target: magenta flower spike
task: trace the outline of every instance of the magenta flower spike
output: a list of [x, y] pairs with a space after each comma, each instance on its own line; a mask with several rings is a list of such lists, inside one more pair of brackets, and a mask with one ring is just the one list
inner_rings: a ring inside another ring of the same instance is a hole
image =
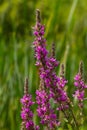
[[40, 13], [39, 9], [38, 11], [37, 9], [36, 16], [36, 24], [34, 28], [33, 27], [34, 31], [35, 39], [33, 43], [35, 52], [36, 63], [37, 64], [35, 65], [39, 67], [39, 71], [40, 79], [44, 79], [44, 83], [46, 88], [50, 88], [52, 85], [52, 79], [55, 79], [55, 82], [53, 83], [57, 82], [55, 78], [55, 73], [53, 72], [52, 71], [58, 66], [59, 62], [58, 63], [54, 57], [48, 57], [48, 51], [46, 49], [46, 39], [44, 37], [45, 28], [44, 25], [41, 24]]
[[69, 82], [65, 79], [64, 74], [64, 64], [61, 64], [61, 68], [60, 71], [61, 69], [60, 76], [58, 79], [58, 96], [57, 100], [59, 103], [59, 108], [58, 106], [57, 110], [63, 110], [63, 111], [67, 109], [68, 109], [69, 105], [68, 107], [68, 98], [69, 100], [67, 93], [64, 89], [65, 89], [65, 85]]
[[21, 99], [20, 101], [22, 105], [21, 115], [22, 123], [21, 130], [39, 130], [39, 126], [35, 126], [33, 120], [33, 113], [31, 109], [31, 106], [35, 103], [32, 101], [32, 97], [29, 93], [28, 95], [28, 80], [26, 77], [25, 81], [24, 90], [24, 95]]
[[44, 33], [41, 33], [42, 31], [44, 32], [44, 27], [41, 23], [40, 14], [39, 10], [37, 10], [36, 15], [36, 24], [34, 28], [34, 32], [35, 38], [33, 45], [34, 43], [35, 54], [36, 60], [36, 64], [39, 68], [39, 75], [41, 80], [43, 79], [45, 89], [49, 89], [50, 97], [51, 98], [52, 98], [59, 104], [61, 101], [64, 102], [67, 100], [67, 95], [65, 91], [64, 90], [64, 86], [65, 86], [67, 82], [64, 77], [60, 77], [60, 79], [56, 74], [55, 69], [59, 64], [60, 63], [56, 60], [55, 55], [55, 45], [53, 42], [52, 46], [52, 50], [51, 55], [52, 56], [48, 57], [48, 51], [46, 49], [46, 43], [45, 45], [46, 40], [44, 38]]
[[87, 85], [85, 85], [83, 78], [83, 63], [81, 60], [79, 68], [79, 73], [75, 76], [74, 81], [74, 85], [76, 88], [76, 90], [74, 94], [73, 93], [73, 97], [77, 98], [77, 99], [79, 103], [80, 104], [78, 104], [81, 109], [83, 107], [83, 103], [85, 91], [86, 87], [87, 89]]

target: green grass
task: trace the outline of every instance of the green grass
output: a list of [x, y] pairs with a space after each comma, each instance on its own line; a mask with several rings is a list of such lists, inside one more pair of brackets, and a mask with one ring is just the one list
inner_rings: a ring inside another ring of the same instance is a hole
[[[36, 0], [22, 0], [24, 1], [16, 0], [11, 0], [13, 1], [8, 0], [4, 0], [1, 2], [0, 0], [0, 130], [19, 130], [21, 121], [20, 118], [20, 96], [21, 98], [23, 94], [23, 90], [24, 80], [27, 75], [29, 78], [29, 91], [33, 96], [34, 99], [35, 97], [35, 91], [38, 87], [39, 81], [38, 82], [37, 70], [35, 66], [34, 53], [32, 46], [33, 39], [32, 31], [31, 27], [35, 25], [35, 11], [38, 7], [41, 11], [42, 19], [42, 23], [44, 23], [46, 27], [46, 31], [45, 36], [47, 40], [47, 47], [50, 52], [50, 47], [52, 42], [55, 42], [56, 46], [56, 58], [61, 62], [65, 63], [66, 67], [66, 78], [69, 80], [68, 85], [69, 87], [67, 88], [69, 96], [71, 97], [72, 92], [74, 91], [73, 82], [73, 78], [74, 76], [78, 71], [79, 64], [80, 60], [84, 60], [84, 64], [85, 74], [84, 72], [86, 83], [87, 81], [87, 12], [86, 14], [87, 10], [86, 4], [87, 6], [87, 1], [85, 0], [42, 0], [44, 1]], [[87, 103], [85, 100], [85, 105], [84, 112], [86, 116], [87, 110]], [[86, 119], [85, 123], [82, 129], [80, 130], [86, 130], [87, 126], [86, 124], [87, 118]], [[57, 130], [65, 130], [65, 128], [60, 128]], [[57, 73], [59, 73], [59, 66], [57, 70]], [[69, 125], [69, 130], [71, 130], [70, 126]], [[86, 94], [87, 96], [87, 91]]]

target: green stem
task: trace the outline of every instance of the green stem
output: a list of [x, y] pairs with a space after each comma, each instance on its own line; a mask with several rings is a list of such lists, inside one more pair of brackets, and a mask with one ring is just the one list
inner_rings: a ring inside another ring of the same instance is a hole
[[62, 109], [62, 111], [64, 114], [64, 115], [68, 122], [68, 124], [70, 124], [73, 130], [73, 126], [71, 122], [70, 122], [68, 117], [65, 111]]
[[78, 130], [79, 130], [79, 127], [74, 114], [70, 104], [69, 105], [70, 107], [69, 108], [71, 112], [74, 122], [75, 126], [77, 129]]

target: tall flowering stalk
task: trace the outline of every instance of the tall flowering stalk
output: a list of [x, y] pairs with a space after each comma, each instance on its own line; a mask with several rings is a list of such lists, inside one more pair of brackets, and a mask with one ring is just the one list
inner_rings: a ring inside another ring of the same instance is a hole
[[[55, 69], [54, 68], [58, 65], [58, 63], [55, 58], [51, 57], [49, 59], [48, 55], [48, 51], [46, 49], [46, 41], [44, 37], [44, 29], [45, 29], [43, 25], [41, 23], [40, 14], [39, 10], [37, 10], [36, 15], [36, 24], [34, 28], [34, 35], [36, 36], [35, 40], [33, 44], [35, 49], [36, 65], [37, 67], [38, 65], [39, 69], [40, 80], [43, 81], [43, 89], [39, 90], [36, 91], [36, 98], [38, 106], [38, 107], [37, 111], [39, 116], [41, 119], [41, 123], [47, 125], [47, 126], [49, 129], [53, 128], [53, 127], [58, 125], [60, 123], [57, 123], [56, 118], [57, 118], [56, 115], [53, 110], [52, 110], [49, 102], [50, 98], [49, 93], [49, 89], [53, 87], [51, 86], [54, 86], [56, 81], [52, 82], [52, 80], [57, 80], [57, 78], [55, 79], [56, 74], [51, 72]], [[54, 85], [52, 84], [53, 82], [54, 84]]]
[[[58, 90], [60, 94], [60, 90], [61, 92], [62, 95], [61, 96], [63, 96], [62, 98], [65, 97], [63, 95], [66, 94], [62, 91], [61, 86], [62, 84], [62, 88], [63, 88], [63, 84], [67, 84], [64, 82], [66, 82], [63, 78], [59, 78], [56, 74], [55, 72], [55, 68], [59, 65], [59, 63], [55, 58], [55, 52], [54, 50], [55, 48], [53, 43], [52, 48], [52, 53], [50, 54], [52, 54], [49, 58], [48, 55], [48, 51], [46, 49], [46, 43], [45, 45], [46, 40], [44, 38], [44, 26], [41, 24], [40, 19], [40, 15], [39, 17], [40, 13], [38, 9], [36, 15], [36, 24], [34, 28], [34, 35], [36, 36], [34, 41], [33, 43], [35, 50], [36, 64], [39, 68], [39, 71], [40, 79], [44, 79], [44, 84], [45, 88], [49, 88], [50, 92], [50, 97], [55, 99], [57, 101], [59, 100], [58, 97]], [[61, 81], [62, 79], [62, 83]], [[59, 99], [61, 100], [63, 99], [61, 99]], [[61, 85], [60, 84], [61, 82]]]
[[[52, 73], [52, 72], [55, 68], [56, 67], [58, 66], [59, 62], [57, 62], [55, 58], [51, 57], [48, 57], [48, 51], [46, 49], [46, 39], [44, 37], [44, 30], [45, 28], [43, 24], [42, 26], [40, 19], [40, 15], [39, 17], [40, 13], [39, 10], [37, 10], [36, 15], [36, 24], [34, 28], [33, 27], [34, 31], [35, 39], [33, 43], [35, 51], [36, 62], [36, 66], [40, 67], [39, 68], [39, 71], [40, 79], [44, 79], [44, 85], [46, 88], [50, 88], [50, 87], [55, 85], [56, 79], [57, 81], [55, 73]], [[53, 78], [52, 80], [53, 77], [55, 80], [53, 83], [54, 83], [53, 85], [52, 82]]]
[[21, 130], [39, 130], [39, 126], [35, 126], [33, 120], [33, 113], [31, 109], [31, 107], [34, 103], [32, 100], [32, 96], [28, 94], [28, 80], [26, 77], [25, 81], [24, 90], [24, 95], [21, 99], [20, 102], [21, 102], [23, 106], [22, 105], [21, 116], [22, 121]]
[[[58, 110], [62, 110], [62, 111], [68, 108], [68, 107], [67, 103], [64, 102], [68, 102], [68, 99], [66, 91], [65, 92], [64, 88], [67, 82], [67, 79], [66, 81], [63, 75], [60, 76], [62, 77], [58, 77], [56, 74], [55, 69], [59, 64], [60, 63], [56, 60], [55, 55], [55, 45], [53, 42], [52, 46], [52, 50], [51, 55], [52, 56], [48, 57], [48, 51], [46, 49], [46, 41], [44, 37], [44, 27], [41, 23], [40, 14], [39, 10], [37, 10], [36, 15], [36, 24], [34, 28], [33, 27], [34, 31], [35, 39], [33, 43], [35, 51], [36, 65], [37, 67], [38, 65], [39, 70], [40, 80], [43, 80], [44, 92], [46, 92], [49, 96], [49, 98], [47, 99], [53, 98], [57, 104], [59, 104]], [[37, 95], [37, 96], [38, 97], [40, 95]], [[35, 93], [38, 94], [39, 94], [40, 93]]]

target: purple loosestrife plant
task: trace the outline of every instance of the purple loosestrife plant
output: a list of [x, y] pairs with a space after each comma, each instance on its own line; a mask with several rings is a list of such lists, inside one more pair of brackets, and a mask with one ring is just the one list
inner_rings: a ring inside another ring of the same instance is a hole
[[31, 109], [31, 107], [34, 103], [32, 100], [32, 96], [28, 94], [28, 80], [26, 77], [24, 88], [24, 94], [23, 99], [22, 97], [20, 101], [23, 106], [22, 105], [21, 115], [22, 123], [21, 130], [39, 130], [39, 126], [35, 126], [33, 120], [33, 113]]
[[[65, 87], [68, 82], [65, 78], [64, 73], [64, 66], [62, 63], [61, 68], [60, 76], [57, 76], [55, 69], [59, 64], [59, 61], [56, 60], [55, 55], [55, 45], [53, 42], [52, 46], [52, 50], [50, 55], [46, 48], [46, 40], [44, 37], [45, 29], [44, 25], [41, 24], [40, 12], [38, 9], [36, 12], [36, 24], [34, 28], [33, 27], [34, 33], [33, 33], [35, 37], [33, 44], [35, 53], [36, 63], [35, 65], [38, 67], [39, 72], [40, 84], [39, 89], [36, 90], [36, 99], [37, 109], [36, 109], [38, 117], [40, 118], [40, 125], [41, 123], [44, 127], [45, 125], [46, 130], [56, 130], [57, 127], [59, 127], [60, 123], [58, 115], [62, 112], [67, 120], [67, 123], [70, 124], [73, 130], [79, 130], [79, 127], [80, 125], [77, 119], [78, 113], [76, 116], [74, 113], [74, 104], [69, 98]], [[28, 93], [28, 79], [26, 78], [24, 89], [24, 95], [22, 99], [21, 97], [21, 102], [22, 106], [21, 115], [22, 123], [21, 130], [40, 130], [40, 127], [35, 125], [33, 121], [33, 113], [31, 108], [34, 103], [32, 100], [32, 96], [29, 94]], [[85, 105], [83, 105], [85, 90], [87, 88], [87, 84], [86, 86], [83, 79], [83, 64], [81, 61], [79, 69], [79, 73], [75, 76], [74, 80], [74, 86], [76, 87], [76, 91], [74, 92], [73, 97], [77, 98], [78, 102], [79, 109], [82, 113], [83, 106]], [[52, 103], [56, 104], [55, 107], [52, 108], [52, 106], [51, 101], [53, 101]]]

